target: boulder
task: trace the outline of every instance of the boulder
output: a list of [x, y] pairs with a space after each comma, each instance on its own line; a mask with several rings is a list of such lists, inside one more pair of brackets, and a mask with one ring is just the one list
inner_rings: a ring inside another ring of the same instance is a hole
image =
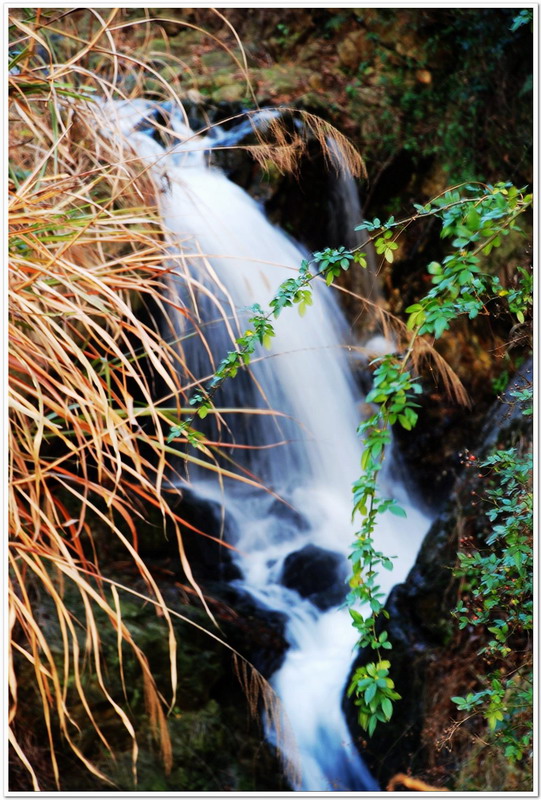
[[267, 679], [282, 666], [289, 645], [285, 638], [285, 630], [288, 616], [280, 612], [271, 610], [259, 604], [256, 599], [238, 585], [222, 584], [212, 587], [213, 610], [227, 643], [244, 656]]
[[216, 102], [221, 103], [219, 102], [233, 103], [241, 101], [247, 95], [247, 90], [246, 85], [239, 83], [222, 86], [212, 93], [212, 99]]
[[[223, 541], [234, 545], [237, 538], [235, 521], [227, 513], [223, 517], [221, 505], [217, 502], [199, 497], [193, 492], [183, 489], [178, 502], [173, 509], [180, 520], [183, 548], [189, 562], [191, 570], [196, 580], [206, 585], [210, 582], [229, 581], [241, 577], [240, 571], [233, 560], [231, 548], [226, 546]], [[176, 574], [177, 578], [185, 581], [185, 576], [182, 570], [176, 533], [171, 520], [167, 521], [165, 531], [163, 519], [159, 510], [152, 508], [145, 509], [146, 517], [145, 524], [140, 525], [138, 532], [140, 554], [148, 563], [165, 566]], [[191, 530], [190, 525], [202, 532]]]
[[[184, 491], [182, 501], [177, 510], [178, 515], [185, 521], [207, 535], [202, 535], [182, 525], [184, 550], [196, 579], [203, 582], [224, 580], [229, 581], [241, 577], [241, 572], [233, 561], [231, 549], [225, 546], [222, 542], [234, 544], [237, 539], [236, 526], [230, 515], [223, 513], [222, 506], [217, 502], [199, 497], [192, 492]], [[177, 542], [172, 542], [174, 550]]]
[[333, 552], [314, 545], [308, 544], [300, 550], [294, 552], [287, 556], [284, 562], [281, 578], [282, 585], [295, 590], [303, 597], [307, 598], [317, 607], [322, 610], [326, 610], [341, 603], [345, 598], [347, 591], [345, 581], [349, 572], [346, 559], [339, 553]]
[[310, 524], [308, 520], [301, 512], [289, 505], [275, 498], [271, 503], [268, 509], [268, 514], [276, 518], [276, 523], [284, 528], [296, 532], [310, 530]]

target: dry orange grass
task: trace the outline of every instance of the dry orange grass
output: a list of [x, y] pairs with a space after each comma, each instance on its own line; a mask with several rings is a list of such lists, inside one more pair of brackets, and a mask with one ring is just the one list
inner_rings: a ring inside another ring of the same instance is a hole
[[[17, 735], [24, 729], [16, 664], [21, 658], [31, 666], [47, 735], [50, 766], [58, 789], [62, 785], [56, 750], [59, 735], [91, 773], [110, 784], [113, 780], [88, 759], [79, 744], [80, 721], [71, 711], [75, 701], [105, 749], [114, 755], [85, 692], [84, 673], [90, 671], [131, 743], [134, 783], [139, 745], [130, 711], [109, 692], [97, 613], [117, 632], [119, 671], [128, 652], [139, 663], [149, 719], [160, 745], [166, 772], [173, 762], [165, 714], [175, 703], [177, 659], [173, 617], [151, 572], [138, 554], [136, 497], [157, 509], [176, 533], [184, 572], [211, 617], [183, 550], [180, 518], [171, 510], [162, 490], [170, 456], [194, 460], [220, 472], [213, 454], [203, 445], [200, 459], [167, 445], [164, 432], [179, 413], [186, 390], [178, 379], [179, 351], [165, 342], [151, 317], [144, 323], [134, 304], [146, 299], [165, 314], [170, 300], [165, 273], [166, 248], [150, 179], [138, 161], [99, 133], [88, 110], [94, 92], [114, 98], [120, 67], [111, 30], [114, 11], [106, 22], [90, 9], [97, 22], [85, 43], [74, 25], [65, 27], [68, 38], [77, 42], [76, 54], [57, 64], [43, 26], [48, 20], [38, 11], [32, 20], [23, 21], [23, 12], [13, 12], [10, 88], [9, 277], [9, 319], [10, 489], [9, 502], [10, 744], [30, 775], [34, 791], [41, 789], [31, 757]], [[122, 620], [122, 592], [137, 592], [101, 575], [89, 514], [98, 519], [124, 549], [146, 585], [145, 598], [162, 618], [170, 652], [170, 696], [166, 699], [159, 692], [146, 657]], [[50, 600], [62, 642], [52, 646], [37, 614], [35, 587]], [[84, 65], [105, 41], [108, 61], [99, 78]], [[158, 375], [166, 389], [169, 408], [159, 407], [148, 378], [151, 373]], [[85, 616], [77, 620], [65, 600], [67, 583], [78, 592]]]

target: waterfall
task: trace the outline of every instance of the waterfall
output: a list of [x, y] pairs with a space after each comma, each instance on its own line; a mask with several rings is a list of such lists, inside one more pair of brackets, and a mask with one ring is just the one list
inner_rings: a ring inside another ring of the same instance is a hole
[[[356, 636], [347, 610], [339, 606], [346, 591], [347, 559], [355, 529], [351, 521], [351, 484], [358, 476], [362, 445], [355, 433], [362, 398], [348, 367], [345, 322], [329, 288], [314, 280], [314, 303], [301, 319], [295, 308], [286, 309], [275, 323], [276, 335], [270, 352], [260, 351], [252, 366], [224, 384], [215, 398], [216, 406], [230, 409], [253, 408], [265, 413], [249, 415], [224, 411], [232, 458], [262, 481], [272, 494], [230, 480], [224, 488], [203, 470], [191, 472], [192, 489], [201, 496], [223, 502], [238, 527], [235, 558], [242, 576], [237, 582], [263, 606], [287, 615], [286, 636], [290, 646], [283, 665], [271, 678], [295, 738], [300, 776], [295, 791], [376, 791], [378, 787], [364, 766], [350, 737], [340, 705], [353, 658]], [[305, 254], [300, 246], [267, 221], [258, 205], [220, 171], [208, 166], [207, 152], [217, 137], [194, 137], [179, 113], [171, 112], [170, 124], [177, 142], [167, 149], [153, 138], [150, 103], [103, 104], [109, 128], [119, 128], [139, 157], [150, 166], [160, 193], [160, 206], [172, 260], [179, 276], [171, 280], [181, 304], [190, 304], [190, 318], [179, 313], [174, 321], [192, 375], [208, 376], [247, 324], [247, 307], [257, 302], [264, 307], [284, 279], [294, 276]], [[430, 521], [411, 504], [403, 488], [388, 478], [387, 491], [400, 499], [407, 512], [407, 521], [386, 514], [378, 521], [376, 547], [397, 557], [394, 571], [381, 576], [384, 592], [407, 576]], [[273, 729], [266, 734], [273, 741]]]

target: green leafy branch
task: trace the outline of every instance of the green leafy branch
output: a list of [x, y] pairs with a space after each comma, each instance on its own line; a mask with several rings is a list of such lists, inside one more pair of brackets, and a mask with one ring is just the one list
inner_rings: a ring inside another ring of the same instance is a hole
[[[377, 493], [377, 476], [382, 466], [385, 448], [391, 441], [390, 427], [397, 423], [409, 431], [415, 426], [418, 418], [416, 396], [422, 393], [422, 387], [407, 369], [418, 335], [431, 334], [438, 339], [458, 315], [467, 314], [472, 320], [483, 309], [491, 296], [509, 296], [496, 277], [482, 271], [479, 257], [488, 255], [494, 247], [499, 247], [511, 230], [520, 230], [514, 222], [531, 204], [533, 198], [504, 183], [493, 186], [467, 186], [473, 197], [461, 197], [455, 189], [422, 206], [415, 206], [418, 214], [398, 222], [391, 216], [383, 225], [379, 219], [364, 222], [358, 229], [383, 232], [375, 237], [376, 250], [392, 263], [397, 237], [414, 221], [429, 214], [442, 220], [441, 238], [451, 238], [454, 250], [440, 263], [433, 262], [427, 266], [434, 287], [421, 300], [405, 309], [409, 315], [407, 327], [412, 332], [408, 348], [403, 355], [388, 355], [371, 363], [379, 363], [373, 374], [373, 387], [365, 400], [379, 404], [378, 410], [359, 426], [358, 433], [363, 436], [362, 475], [353, 485], [354, 508], [363, 518], [361, 529], [357, 532], [351, 556], [353, 574], [349, 602], [371, 610], [368, 617], [350, 607], [353, 624], [360, 634], [358, 644], [359, 648], [391, 649], [391, 643], [378, 632], [378, 615], [388, 616], [381, 602], [383, 594], [377, 582], [377, 566], [392, 569], [392, 561], [374, 548], [374, 533], [378, 517], [386, 511], [405, 516], [405, 512], [392, 500], [380, 498]], [[378, 662], [365, 665], [353, 675], [348, 692], [359, 706], [359, 723], [371, 736], [379, 722], [389, 718], [375, 699], [366, 700], [367, 669], [379, 671], [382, 662], [380, 655]], [[511, 296], [515, 313], [518, 303], [531, 303], [531, 285], [525, 280], [529, 273], [524, 270], [521, 288]], [[395, 240], [391, 240], [391, 229], [398, 229]], [[390, 705], [398, 696], [386, 698]]]
[[[382, 660], [376, 665], [372, 663], [358, 668], [355, 672], [347, 692], [349, 697], [356, 693], [355, 703], [358, 707], [359, 721], [362, 727], [367, 730], [371, 737], [378, 722], [388, 722], [393, 714], [393, 700], [400, 699], [400, 695], [395, 690], [393, 680], [389, 676], [390, 661]], [[387, 643], [385, 631], [381, 635], [383, 647]]]
[[[386, 511], [404, 518], [407, 512], [393, 499], [383, 498], [378, 494], [377, 477], [382, 467], [386, 447], [391, 443], [390, 426], [396, 423], [411, 431], [417, 420], [415, 398], [423, 391], [420, 383], [405, 368], [407, 362], [392, 354], [388, 354], [372, 362], [377, 365], [373, 374], [373, 386], [365, 401], [379, 404], [378, 410], [358, 426], [357, 433], [364, 439], [361, 466], [363, 473], [353, 485], [353, 516], [358, 513], [362, 520], [360, 530], [356, 533], [350, 556], [352, 571], [348, 600], [353, 624], [359, 634], [358, 646], [378, 651], [378, 661], [363, 665], [354, 673], [348, 689], [349, 696], [355, 695], [355, 704], [359, 706], [358, 719], [361, 726], [371, 736], [379, 722], [388, 721], [392, 715], [393, 701], [401, 698], [388, 675], [390, 662], [382, 660], [380, 651], [393, 648], [386, 631], [378, 632], [377, 623], [378, 616], [389, 617], [382, 603], [384, 595], [378, 583], [378, 567], [393, 570], [392, 559], [375, 549], [374, 536], [378, 518]], [[357, 603], [371, 612], [366, 615], [352, 607]], [[371, 677], [378, 676], [374, 684], [367, 683]], [[371, 685], [376, 687], [373, 695]]]

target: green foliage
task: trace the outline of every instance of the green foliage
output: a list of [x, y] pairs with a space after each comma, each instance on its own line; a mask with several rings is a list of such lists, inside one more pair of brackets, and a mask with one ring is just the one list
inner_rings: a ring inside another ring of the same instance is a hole
[[508, 370], [503, 370], [497, 377], [492, 380], [492, 389], [494, 393], [498, 395], [502, 393], [506, 388], [509, 382], [510, 376]]
[[392, 236], [392, 232], [388, 229], [383, 235], [375, 240], [375, 247], [377, 255], [383, 255], [386, 260], [390, 263], [392, 263], [394, 259], [393, 251], [398, 250], [398, 245], [396, 242], [391, 240]]
[[[373, 376], [373, 387], [366, 397], [367, 402], [379, 403], [378, 410], [357, 428], [357, 432], [363, 439], [363, 452], [361, 460], [362, 475], [353, 485], [353, 515], [360, 514], [362, 519], [360, 530], [356, 533], [350, 556], [352, 567], [351, 590], [348, 597], [353, 624], [359, 634], [358, 647], [376, 650], [390, 650], [392, 646], [385, 631], [378, 633], [376, 624], [378, 616], [389, 617], [382, 603], [384, 595], [377, 581], [379, 566], [392, 571], [392, 559], [374, 548], [374, 536], [377, 520], [386, 511], [405, 518], [406, 512], [391, 498], [383, 498], [378, 494], [377, 477], [382, 465], [386, 446], [391, 442], [390, 426], [396, 422], [409, 431], [417, 421], [415, 397], [422, 391], [420, 384], [405, 368], [405, 361], [394, 355], [389, 354], [373, 361], [372, 365], [377, 364]], [[387, 721], [392, 713], [392, 701], [400, 698], [393, 688], [394, 684], [387, 677], [390, 662], [382, 662], [380, 656], [377, 663], [371, 662], [355, 672], [348, 690], [350, 695], [355, 694], [355, 702], [359, 707], [358, 721], [371, 737], [378, 721]], [[366, 696], [367, 679], [385, 670], [377, 695], [373, 698]], [[352, 607], [356, 602], [363, 609], [369, 609], [369, 613], [364, 615]], [[388, 681], [385, 688], [383, 678]]]
[[309, 287], [312, 276], [309, 271], [309, 266], [308, 262], [304, 260], [301, 265], [298, 278], [289, 278], [281, 284], [275, 296], [269, 303], [275, 318], [279, 316], [282, 310], [295, 304], [299, 305], [299, 314], [303, 316], [307, 306], [312, 304], [311, 291]]
[[175, 439], [184, 436], [188, 442], [190, 444], [196, 448], [201, 447], [205, 438], [202, 433], [193, 429], [187, 421], [180, 421], [180, 422], [171, 427], [167, 440], [168, 444]]
[[454, 319], [465, 314], [471, 319], [486, 311], [486, 302], [495, 296], [506, 297], [509, 309], [520, 322], [524, 322], [527, 311], [532, 302], [532, 276], [527, 270], [519, 267], [520, 281], [518, 287], [510, 291], [503, 289], [497, 276], [492, 275], [482, 261], [513, 232], [521, 232], [516, 220], [532, 203], [532, 195], [508, 183], [498, 183], [494, 185], [467, 185], [465, 197], [456, 189], [445, 193], [425, 205], [414, 204], [418, 215], [397, 222], [392, 216], [383, 225], [379, 219], [365, 222], [356, 229], [382, 232], [375, 240], [377, 252], [382, 253], [389, 262], [393, 260], [392, 246], [396, 250], [397, 243], [391, 240], [391, 229], [396, 229], [395, 239], [410, 224], [420, 217], [431, 216], [441, 220], [441, 238], [451, 239], [453, 251], [440, 262], [431, 262], [427, 268], [432, 277], [433, 287], [424, 298], [405, 309], [409, 315], [407, 328], [420, 334], [433, 334], [437, 339], [447, 330]]
[[[399, 221], [391, 217], [383, 224], [380, 219], [366, 220], [358, 229], [370, 231], [380, 254], [392, 261], [392, 254], [385, 249], [391, 242], [392, 228], [397, 230], [397, 236], [418, 217], [429, 215], [441, 219], [442, 238], [450, 238], [454, 249], [440, 264], [433, 262], [427, 268], [434, 285], [427, 295], [405, 310], [409, 315], [407, 328], [413, 332], [408, 350], [402, 356], [388, 355], [374, 362], [373, 386], [365, 401], [379, 404], [378, 410], [359, 426], [358, 433], [364, 437], [364, 447], [361, 462], [363, 474], [353, 485], [354, 510], [363, 516], [362, 526], [356, 537], [351, 558], [353, 571], [349, 601], [370, 609], [371, 617], [350, 611], [354, 625], [360, 634], [359, 647], [391, 649], [387, 637], [382, 644], [376, 621], [378, 616], [385, 613], [381, 600], [383, 595], [377, 582], [377, 567], [392, 568], [392, 561], [374, 549], [373, 536], [378, 516], [386, 511], [401, 515], [406, 514], [393, 500], [381, 499], [377, 493], [377, 475], [381, 468], [385, 448], [391, 441], [390, 426], [397, 423], [410, 431], [418, 420], [416, 396], [422, 392], [421, 384], [406, 369], [417, 337], [427, 333], [439, 338], [456, 318], [465, 313], [472, 319], [484, 308], [490, 297], [507, 295], [496, 277], [482, 271], [480, 255], [488, 256], [493, 247], [499, 246], [508, 232], [520, 230], [514, 220], [532, 203], [531, 195], [524, 195], [512, 185], [502, 183], [495, 186], [467, 186], [469, 196], [463, 197], [455, 189], [423, 206], [416, 206], [417, 216]], [[379, 717], [363, 700], [365, 674], [360, 678], [353, 676], [349, 689], [360, 705], [359, 723], [371, 736]], [[528, 296], [529, 275], [525, 270], [516, 297]]]
[[533, 10], [529, 9], [525, 9], [520, 11], [518, 15], [514, 19], [510, 28], [511, 32], [514, 32], [524, 25], [531, 24], [533, 21]]
[[400, 361], [391, 355], [387, 355], [373, 361], [372, 364], [380, 362], [373, 374], [373, 388], [366, 397], [366, 402], [385, 403], [386, 417], [385, 421], [392, 425], [397, 421], [407, 430], [411, 430], [417, 420], [417, 414], [413, 409], [419, 405], [413, 401], [414, 395], [423, 393], [417, 378], [412, 378], [410, 372], [404, 370]]
[[520, 278], [517, 287], [509, 291], [504, 290], [499, 294], [506, 297], [510, 311], [516, 315], [517, 319], [520, 323], [524, 323], [529, 307], [533, 305], [533, 274], [519, 266], [518, 271]]
[[[359, 720], [362, 727], [367, 730], [370, 736], [374, 733], [377, 723], [390, 721], [393, 711], [393, 700], [400, 699], [400, 695], [394, 690], [394, 682], [388, 677], [390, 662], [384, 660], [374, 664], [368, 664], [357, 669], [354, 674], [352, 682], [348, 690], [348, 696], [356, 692], [355, 704], [359, 707]], [[381, 633], [382, 645], [389, 644], [386, 640], [386, 633]]]
[[[479, 692], [451, 698], [459, 711], [483, 715], [493, 735], [493, 742], [503, 749], [505, 757], [511, 761], [521, 760], [532, 744], [532, 706], [533, 676], [531, 658], [531, 637], [533, 629], [533, 496], [531, 482], [533, 467], [532, 453], [520, 455], [515, 447], [494, 452], [477, 466], [491, 487], [484, 491], [484, 500], [490, 504], [486, 514], [492, 528], [485, 542], [486, 548], [458, 553], [459, 564], [453, 573], [462, 579], [462, 597], [453, 613], [459, 621], [459, 627], [483, 628], [487, 635], [487, 643], [479, 652], [493, 660], [517, 665], [510, 671], [502, 669], [490, 673], [480, 681], [486, 686]], [[531, 387], [514, 393], [522, 402], [533, 399]], [[532, 412], [527, 406], [524, 413]]]
[[348, 270], [352, 261], [354, 260], [354, 255], [343, 247], [341, 247], [336, 250], [328, 248], [323, 251], [314, 253], [313, 258], [318, 267], [319, 271], [324, 275], [327, 285], [329, 285], [344, 271]]
[[[531, 143], [531, 105], [523, 97], [532, 88], [531, 65], [532, 61], [531, 10], [521, 11], [517, 8], [438, 8], [419, 11], [415, 9], [351, 9], [348, 29], [363, 30], [366, 44], [361, 74], [345, 89], [350, 117], [359, 121], [364, 149], [374, 175], [404, 150], [413, 163], [414, 174], [430, 159], [456, 181], [500, 174], [502, 155], [521, 169], [524, 165], [525, 150]], [[377, 121], [366, 122], [365, 92], [371, 97], [374, 86], [381, 91], [375, 94]], [[418, 72], [426, 74], [426, 81], [418, 77]]]

